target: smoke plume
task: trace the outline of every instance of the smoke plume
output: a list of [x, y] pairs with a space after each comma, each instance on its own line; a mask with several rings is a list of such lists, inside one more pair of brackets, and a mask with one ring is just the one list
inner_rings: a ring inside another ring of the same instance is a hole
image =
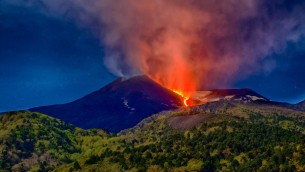
[[[140, 0], [44, 0], [42, 5], [46, 7], [51, 14], [67, 15], [74, 18], [83, 26], [89, 27], [101, 40], [106, 49], [105, 64], [115, 75], [127, 77], [142, 74], [146, 74], [158, 82], [171, 89], [184, 92], [207, 87], [225, 87], [237, 80], [257, 72], [269, 72], [276, 67], [276, 59], [268, 58], [275, 53], [279, 53], [284, 50], [288, 42], [297, 42], [305, 33], [305, 12], [304, 3], [296, 2], [288, 4], [285, 0], [271, 1], [258, 0]], [[34, 0], [32, 4], [38, 3]]]

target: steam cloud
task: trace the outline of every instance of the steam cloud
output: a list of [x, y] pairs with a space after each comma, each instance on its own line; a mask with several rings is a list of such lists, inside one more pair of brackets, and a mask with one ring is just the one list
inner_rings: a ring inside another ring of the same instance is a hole
[[[171, 87], [175, 85], [182, 88], [177, 88], [182, 90], [195, 89], [192, 87], [224, 87], [233, 82], [256, 72], [264, 71], [268, 72], [276, 67], [276, 59], [266, 58], [274, 53], [278, 53], [284, 50], [288, 42], [297, 42], [305, 33], [305, 12], [304, 3], [295, 3], [288, 6], [284, 0], [271, 1], [260, 0], [140, 0], [44, 0], [42, 5], [48, 8], [49, 13], [71, 16], [84, 26], [90, 27], [100, 38], [106, 49], [105, 65], [117, 76], [131, 76], [139, 74], [147, 74]], [[31, 5], [37, 5], [38, 1], [26, 1]], [[196, 85], [185, 84], [190, 82]]]

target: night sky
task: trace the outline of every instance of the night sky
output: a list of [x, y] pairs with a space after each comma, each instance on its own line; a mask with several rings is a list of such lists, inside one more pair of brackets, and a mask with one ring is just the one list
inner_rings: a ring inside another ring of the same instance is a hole
[[103, 49], [100, 44], [99, 40], [94, 37], [88, 30], [78, 27], [71, 21], [65, 19], [53, 18], [42, 14], [35, 10], [22, 7], [10, 6], [0, 6], [0, 111], [4, 111], [28, 108], [36, 106], [68, 102], [81, 97], [101, 87], [116, 78], [106, 70], [103, 64]]
[[[98, 38], [88, 29], [79, 25], [68, 17], [55, 17], [42, 13], [39, 9], [7, 4], [0, 1], [0, 111], [5, 111], [21, 109], [25, 109], [37, 106], [63, 103], [72, 101], [96, 90], [115, 79], [116, 77], [109, 72], [107, 70], [103, 63], [104, 49]], [[232, 88], [250, 88], [267, 97], [273, 100], [294, 103], [305, 99], [305, 39], [304, 37], [295, 43], [288, 43], [288, 47], [279, 52], [271, 54], [270, 58], [275, 59], [275, 68], [269, 71], [255, 73], [235, 83]]]

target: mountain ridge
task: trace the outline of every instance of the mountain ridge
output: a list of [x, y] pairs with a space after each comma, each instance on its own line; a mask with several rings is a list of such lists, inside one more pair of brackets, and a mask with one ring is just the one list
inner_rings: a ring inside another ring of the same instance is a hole
[[38, 107], [29, 109], [31, 111], [37, 111], [63, 120], [85, 129], [92, 128], [101, 128], [106, 129], [112, 132], [117, 132], [122, 129], [131, 127], [147, 116], [164, 110], [175, 109], [183, 105], [180, 96], [161, 86], [145, 76], [138, 76], [133, 78], [123, 80], [122, 77], [116, 80], [98, 90], [72, 102], [64, 104]]
[[[146, 76], [138, 76], [130, 78], [120, 78], [101, 88], [100, 89], [69, 103], [37, 107], [28, 110], [36, 112], [35, 111], [50, 115], [50, 116], [61, 119], [84, 129], [95, 128], [105, 129], [111, 132], [117, 132], [132, 127], [145, 118], [153, 114], [155, 114], [165, 110], [172, 110], [181, 108], [183, 105], [182, 98], [178, 95], [170, 90], [161, 86]], [[190, 100], [196, 103], [192, 103], [196, 106], [210, 102], [225, 100], [230, 101], [235, 101], [245, 103], [249, 103], [253, 102], [261, 104], [266, 104], [285, 107], [297, 110], [305, 110], [303, 104], [299, 104], [293, 105], [285, 103], [271, 101], [265, 97], [248, 88], [243, 88], [241, 89], [215, 89], [207, 91], [197, 91]]]
[[224, 100], [236, 101], [245, 103], [254, 102], [258, 102], [265, 103], [270, 102], [270, 100], [254, 91], [248, 88], [242, 88], [240, 89], [215, 89], [204, 91], [196, 91], [193, 97], [195, 99], [199, 100], [204, 103], [217, 101]]

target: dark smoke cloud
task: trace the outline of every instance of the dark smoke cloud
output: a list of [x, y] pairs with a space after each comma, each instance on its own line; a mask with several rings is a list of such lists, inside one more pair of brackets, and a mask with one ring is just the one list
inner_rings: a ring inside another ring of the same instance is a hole
[[[287, 42], [297, 42], [305, 34], [305, 6], [303, 1], [290, 3], [283, 0], [271, 0], [267, 2], [263, 0], [156, 0], [48, 0], [41, 1], [29, 0], [22, 4], [16, 0], [7, 0], [10, 4], [44, 7], [46, 15], [65, 16], [74, 18], [80, 25], [90, 27], [95, 34], [100, 37], [101, 41], [107, 48], [107, 55], [104, 59], [106, 66], [115, 74], [119, 76], [131, 76], [144, 73], [156, 77], [160, 77], [161, 80], [167, 80], [172, 77], [179, 77], [183, 79], [172, 81], [163, 81], [175, 84], [182, 82], [196, 82], [196, 87], [203, 87], [226, 86], [237, 80], [258, 72], [269, 72], [276, 68], [276, 59], [269, 58], [272, 54], [284, 52]], [[186, 73], [184, 77], [182, 73]]]

